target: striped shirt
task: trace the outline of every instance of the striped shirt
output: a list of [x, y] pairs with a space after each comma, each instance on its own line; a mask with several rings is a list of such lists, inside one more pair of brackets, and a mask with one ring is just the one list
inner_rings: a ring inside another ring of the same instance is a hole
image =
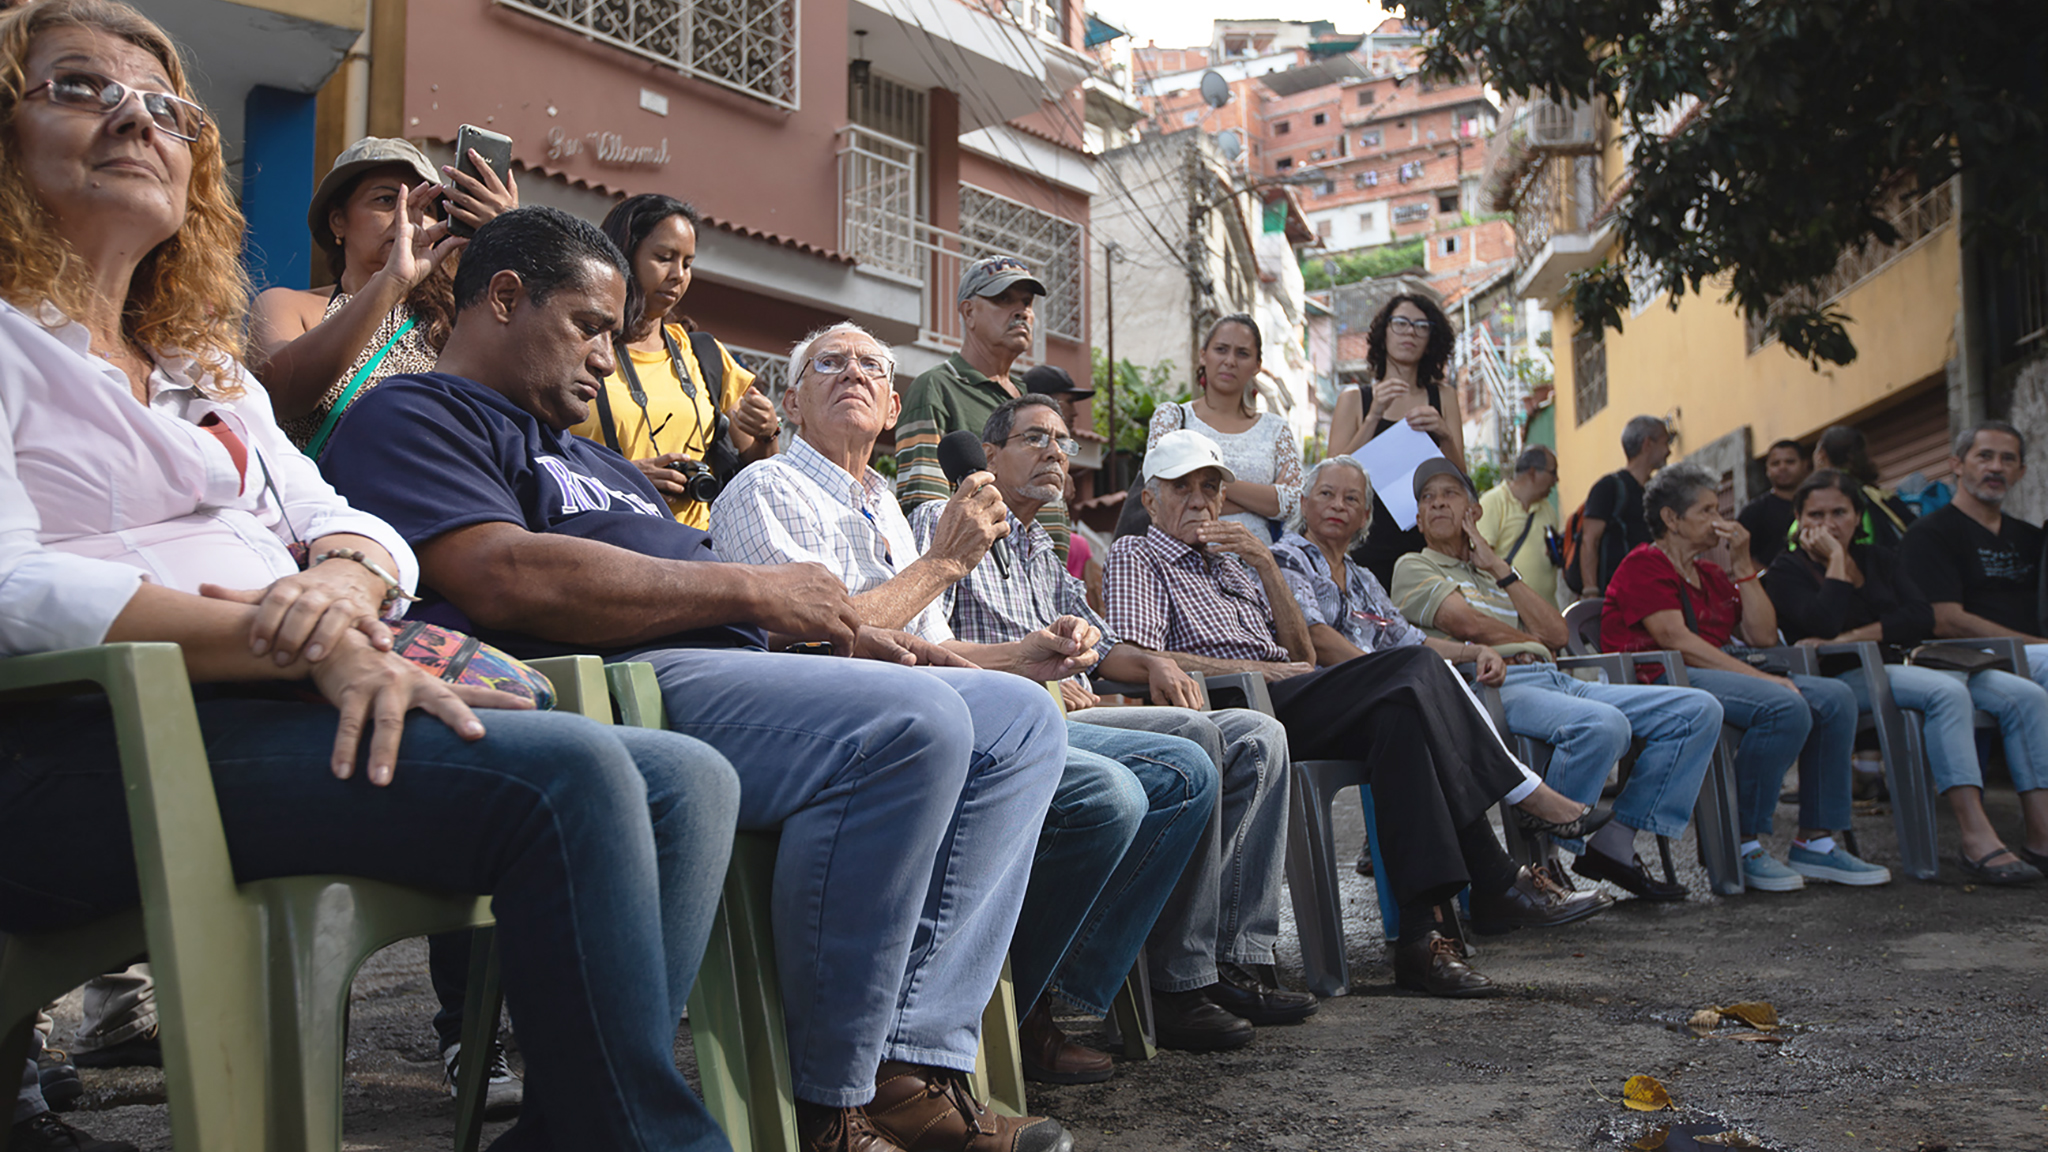
[[[832, 571], [855, 596], [886, 583], [918, 557], [918, 547], [887, 480], [870, 467], [856, 479], [797, 436], [787, 452], [745, 467], [711, 506], [711, 533], [720, 557], [748, 564], [815, 562]], [[933, 643], [953, 639], [936, 601], [921, 610], [903, 629]]]
[[1278, 642], [1273, 616], [1260, 578], [1242, 558], [1229, 553], [1206, 555], [1154, 526], [1141, 535], [1126, 536], [1113, 543], [1106, 568], [1104, 592], [1109, 620], [1125, 641], [1155, 651], [1181, 652], [1213, 658], [1283, 663], [1293, 661], [1289, 651]]
[[[1109, 625], [1087, 602], [1085, 584], [1068, 573], [1046, 532], [1037, 523], [1024, 527], [1013, 513], [1005, 512], [1011, 534], [992, 545], [1008, 553], [1012, 575], [1006, 579], [994, 559], [988, 557], [943, 595], [939, 602], [956, 637], [977, 644], [1007, 644], [1053, 624], [1060, 616], [1075, 616], [1095, 626], [1103, 634], [1095, 649], [1099, 662], [1118, 641]], [[946, 503], [929, 501], [912, 508], [910, 527], [921, 551], [929, 548]]]

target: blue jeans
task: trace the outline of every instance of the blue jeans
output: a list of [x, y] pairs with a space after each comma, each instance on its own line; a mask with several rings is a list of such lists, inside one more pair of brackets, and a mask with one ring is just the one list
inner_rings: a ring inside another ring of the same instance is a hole
[[[198, 710], [237, 881], [333, 872], [446, 891], [493, 895], [506, 994], [527, 1060], [526, 1102], [519, 1121], [493, 1148], [724, 1149], [727, 1141], [677, 1071], [671, 1056], [676, 1029], [705, 946], [730, 850], [740, 791], [730, 766], [709, 747], [671, 734], [614, 728], [564, 713], [484, 712], [488, 736], [471, 744], [421, 712], [408, 718], [393, 784], [374, 788], [362, 774], [339, 781], [326, 768], [337, 715], [327, 704], [202, 694]], [[75, 923], [136, 905], [139, 896], [110, 716], [103, 696], [0, 709], [0, 870], [0, 929], [23, 931]]]
[[1510, 666], [1500, 694], [1509, 730], [1551, 745], [1554, 750], [1546, 774], [1547, 782], [1560, 793], [1580, 803], [1596, 804], [1610, 768], [1627, 752], [1634, 737], [1646, 742], [1613, 806], [1615, 819], [1631, 828], [1661, 836], [1680, 836], [1687, 825], [1720, 735], [1724, 710], [1713, 697], [1697, 689], [1628, 684], [1612, 685], [1578, 679], [1549, 664]]
[[1726, 722], [1742, 731], [1735, 758], [1740, 832], [1745, 840], [1771, 833], [1780, 787], [1795, 760], [1800, 764], [1799, 809], [1802, 828], [1840, 830], [1851, 825], [1851, 755], [1858, 712], [1853, 692], [1837, 679], [1799, 675], [1790, 678], [1799, 690], [1795, 693], [1764, 679], [1728, 670], [1687, 668], [1689, 682], [1720, 700]]
[[2038, 685], [2048, 689], [2048, 645], [2024, 645], [2024, 651], [2029, 667], [2030, 678]]
[[1188, 865], [1170, 895], [1146, 941], [1149, 976], [1154, 990], [1174, 992], [1203, 988], [1216, 982], [1218, 959], [1244, 965], [1272, 963], [1278, 934], [1282, 864], [1288, 817], [1289, 761], [1285, 729], [1275, 718], [1243, 708], [1201, 712], [1163, 706], [1090, 708], [1073, 717], [1087, 723], [1182, 736], [1199, 744], [1221, 773], [1221, 796]]
[[[1885, 672], [1898, 708], [1922, 712], [1927, 759], [1938, 792], [1961, 786], [1983, 786], [1975, 739], [1973, 710], [1981, 709], [1997, 717], [2004, 740], [2007, 761], [2017, 791], [2024, 792], [2048, 786], [2048, 692], [2036, 683], [2004, 671], [1983, 671], [1970, 676], [1920, 667], [1887, 664]], [[1871, 704], [1865, 672], [1859, 667], [1838, 677], [1853, 690], [1859, 708], [1867, 711]]]
[[782, 831], [774, 879], [773, 923], [796, 1095], [815, 1103], [845, 1108], [872, 1100], [876, 1069], [886, 1059], [969, 1072], [974, 1066], [982, 1011], [999, 978], [1031, 867], [1031, 852], [1065, 760], [1065, 727], [1045, 687], [1013, 675], [975, 669], [929, 668], [748, 650], [676, 648], [621, 657], [655, 664], [671, 727], [708, 743], [729, 757], [740, 778], [740, 828]]
[[1199, 745], [1180, 737], [1069, 720], [1066, 768], [1038, 836], [1031, 877], [1010, 952], [1019, 1008], [1029, 1008], [1046, 989], [1094, 1013], [1105, 1013], [1209, 825], [1218, 789], [1217, 767]]

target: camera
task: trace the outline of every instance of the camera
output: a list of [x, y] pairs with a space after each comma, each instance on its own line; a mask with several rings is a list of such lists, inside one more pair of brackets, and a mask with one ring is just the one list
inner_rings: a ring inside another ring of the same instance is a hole
[[694, 502], [709, 504], [720, 494], [723, 486], [709, 466], [699, 461], [683, 460], [671, 465], [670, 469], [681, 476], [687, 499]]

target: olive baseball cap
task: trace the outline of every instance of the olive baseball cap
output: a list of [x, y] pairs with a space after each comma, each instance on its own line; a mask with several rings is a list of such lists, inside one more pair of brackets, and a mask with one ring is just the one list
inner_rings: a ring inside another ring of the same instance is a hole
[[962, 303], [975, 296], [985, 297], [998, 295], [1014, 285], [1022, 283], [1039, 296], [1047, 295], [1047, 290], [1024, 262], [1014, 257], [998, 256], [981, 259], [968, 266], [961, 275], [957, 299]]
[[308, 207], [307, 220], [312, 237], [322, 250], [331, 253], [338, 249], [329, 221], [335, 196], [356, 177], [369, 169], [395, 164], [409, 167], [420, 182], [438, 184], [443, 181], [434, 166], [420, 149], [407, 140], [394, 138], [364, 137], [343, 150], [315, 190]]

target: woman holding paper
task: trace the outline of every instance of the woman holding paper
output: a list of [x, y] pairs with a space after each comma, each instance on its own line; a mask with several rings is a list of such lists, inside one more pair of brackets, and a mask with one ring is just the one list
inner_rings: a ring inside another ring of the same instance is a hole
[[1148, 449], [1166, 434], [1184, 428], [1196, 431], [1217, 443], [1226, 464], [1236, 476], [1223, 503], [1222, 518], [1240, 522], [1269, 542], [1278, 538], [1274, 523], [1291, 519], [1299, 505], [1302, 470], [1300, 443], [1287, 422], [1277, 414], [1257, 412], [1252, 384], [1261, 369], [1262, 339], [1257, 325], [1248, 314], [1232, 314], [1215, 322], [1204, 341], [1195, 375], [1196, 399], [1156, 409], [1149, 427]]
[[[1465, 471], [1465, 452], [1456, 390], [1443, 388], [1443, 376], [1454, 344], [1449, 321], [1434, 301], [1420, 294], [1402, 294], [1392, 297], [1375, 316], [1368, 330], [1368, 364], [1373, 380], [1369, 399], [1362, 388], [1352, 387], [1340, 391], [1332, 421], [1329, 455], [1351, 454], [1400, 422], [1430, 437], [1444, 456]], [[1391, 585], [1393, 567], [1400, 557], [1425, 547], [1419, 531], [1412, 526], [1403, 529], [1377, 499], [1367, 540], [1351, 555], [1385, 585]]]

